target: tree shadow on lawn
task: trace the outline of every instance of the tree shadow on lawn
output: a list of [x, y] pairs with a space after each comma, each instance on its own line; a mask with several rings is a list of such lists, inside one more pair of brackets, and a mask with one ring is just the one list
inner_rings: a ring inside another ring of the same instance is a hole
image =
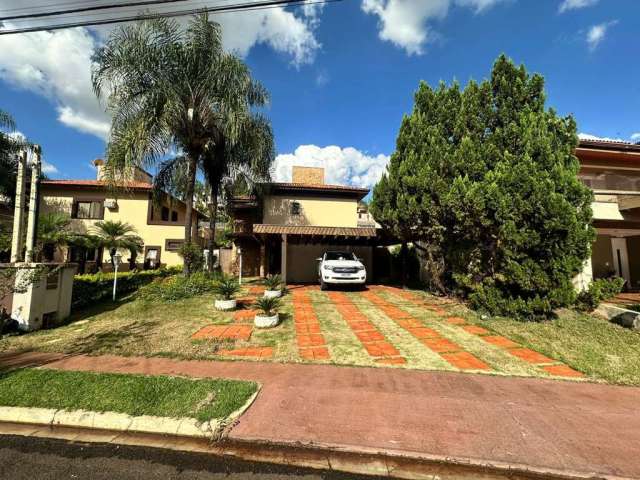
[[76, 344], [72, 347], [65, 348], [65, 353], [72, 354], [92, 354], [98, 352], [113, 352], [120, 345], [124, 343], [129, 344], [142, 342], [147, 338], [149, 331], [161, 323], [158, 321], [135, 322], [116, 330], [112, 330], [94, 333], [78, 339]]

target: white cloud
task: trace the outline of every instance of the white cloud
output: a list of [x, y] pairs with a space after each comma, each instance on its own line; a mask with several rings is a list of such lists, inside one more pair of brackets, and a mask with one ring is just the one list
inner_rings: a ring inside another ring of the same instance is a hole
[[300, 145], [293, 153], [281, 154], [276, 157], [273, 169], [273, 176], [276, 181], [286, 182], [291, 181], [292, 165], [300, 166], [323, 167], [325, 171], [325, 182], [329, 184], [349, 185], [370, 188], [377, 183], [385, 170], [390, 158], [386, 155], [380, 154], [373, 156], [351, 147], [342, 148], [337, 146], [320, 147], [315, 145]]
[[559, 8], [559, 12], [562, 13], [569, 10], [578, 9], [593, 6], [597, 4], [599, 0], [564, 0], [561, 4]]
[[52, 164], [47, 162], [48, 161], [43, 160], [42, 163], [42, 173], [47, 174], [45, 175], [50, 175], [59, 173], [58, 169]]
[[403, 49], [410, 55], [420, 55], [424, 53], [424, 46], [428, 43], [432, 42], [439, 36], [431, 28], [430, 22], [434, 20], [440, 20], [446, 17], [452, 5], [473, 9], [477, 14], [505, 0], [362, 0], [361, 8], [365, 13], [376, 15], [379, 19], [379, 37], [383, 40], [388, 41]]
[[599, 140], [617, 142], [626, 142], [626, 140], [619, 138], [603, 137], [590, 134], [581, 132], [578, 135], [579, 139], [584, 140]]
[[632, 141], [640, 141], [640, 132], [636, 132], [638, 133], [633, 133], [630, 137]]
[[617, 19], [612, 21], [606, 22], [594, 25], [588, 29], [586, 36], [586, 41], [590, 50], [592, 51], [596, 49], [600, 43], [604, 40], [607, 33], [608, 29], [618, 23]]
[[[106, 139], [109, 133], [110, 119], [95, 97], [90, 82], [91, 54], [115, 26], [108, 26], [90, 30], [84, 28], [14, 35], [0, 36], [0, 78], [19, 89], [26, 90], [47, 98], [54, 104], [60, 122], [74, 129]], [[245, 57], [255, 44], [264, 44], [287, 56], [295, 67], [312, 62], [316, 53], [321, 46], [314, 36], [322, 10], [321, 6], [309, 3], [296, 10], [274, 8], [216, 15], [210, 17], [222, 24], [224, 48]], [[43, 10], [51, 10], [43, 0], [25, 0], [19, 3], [21, 8], [39, 8]], [[0, 9], [9, 11], [16, 6], [15, 0], [0, 0]], [[196, 6], [202, 6], [199, 0], [192, 0], [181, 5], [181, 9]], [[135, 9], [121, 9], [120, 15], [135, 15]], [[175, 9], [175, 6], [164, 6], [153, 10]], [[38, 24], [33, 22], [19, 24], [23, 26]], [[7, 23], [3, 28], [12, 28], [16, 26]]]

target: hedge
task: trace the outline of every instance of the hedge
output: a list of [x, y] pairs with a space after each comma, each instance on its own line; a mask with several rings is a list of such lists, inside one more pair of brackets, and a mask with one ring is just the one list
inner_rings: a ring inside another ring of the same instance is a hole
[[[104, 300], [111, 297], [113, 289], [114, 272], [104, 273], [100, 272], [95, 274], [90, 274], [76, 275], [74, 279], [72, 298], [72, 309], [75, 310], [84, 308], [90, 305]], [[181, 272], [181, 268], [165, 268], [154, 270], [148, 270], [128, 272], [119, 272], [117, 280], [117, 291], [118, 295], [129, 293], [136, 291], [141, 287], [148, 284], [157, 278], [166, 277]]]

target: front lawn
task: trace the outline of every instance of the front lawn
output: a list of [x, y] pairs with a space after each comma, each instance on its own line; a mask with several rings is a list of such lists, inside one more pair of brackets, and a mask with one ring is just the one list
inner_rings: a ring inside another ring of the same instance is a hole
[[280, 326], [269, 329], [256, 329], [252, 323], [254, 312], [248, 302], [262, 293], [244, 289], [241, 295], [248, 299], [237, 312], [220, 312], [214, 309], [212, 295], [208, 294], [170, 303], [146, 302], [133, 298], [114, 304], [107, 302], [74, 315], [66, 326], [0, 339], [0, 352], [38, 351], [74, 354], [168, 357], [186, 359], [237, 360], [318, 363], [363, 366], [458, 371], [502, 375], [576, 378], [582, 375], [587, 379], [627, 385], [640, 385], [640, 332], [625, 329], [596, 316], [561, 311], [557, 320], [537, 323], [498, 318], [483, 318], [455, 301], [437, 298], [422, 292], [374, 287], [364, 292], [321, 292], [317, 287], [305, 288], [292, 287], [282, 301]]
[[213, 379], [193, 379], [165, 376], [147, 376], [65, 371], [46, 369], [21, 369], [0, 374], [0, 406], [34, 407], [56, 409], [122, 413], [136, 416], [147, 415], [178, 418], [191, 417], [203, 422], [226, 417], [242, 406], [257, 389], [256, 383], [231, 380]]

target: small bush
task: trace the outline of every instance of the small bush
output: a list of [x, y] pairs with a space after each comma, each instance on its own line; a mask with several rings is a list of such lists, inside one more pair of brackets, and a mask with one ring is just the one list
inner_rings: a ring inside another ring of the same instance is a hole
[[192, 243], [184, 243], [181, 247], [177, 253], [183, 258], [184, 262], [188, 267], [190, 272], [197, 272], [203, 270], [204, 264], [204, 255], [202, 247], [196, 244]]
[[222, 275], [218, 280], [214, 282], [213, 287], [213, 292], [220, 297], [225, 300], [231, 300], [235, 294], [239, 293], [240, 287], [238, 282], [235, 278], [226, 275]]
[[189, 276], [175, 275], [170, 277], [158, 279], [142, 288], [138, 292], [138, 298], [144, 301], [150, 302], [154, 301], [159, 302], [172, 303], [184, 299], [212, 292], [214, 288], [214, 280], [208, 275], [202, 272], [196, 272]]
[[272, 291], [276, 291], [281, 289], [282, 285], [282, 278], [281, 276], [276, 274], [277, 275], [271, 275], [266, 277], [264, 281], [264, 283], [267, 289]]
[[[111, 297], [113, 286], [114, 272], [104, 273], [100, 272], [95, 274], [90, 274], [76, 275], [74, 279], [72, 298], [72, 309], [77, 310], [101, 301]], [[117, 291], [118, 295], [129, 293], [136, 291], [143, 286], [148, 284], [155, 279], [170, 276], [180, 271], [179, 267], [171, 267], [162, 269], [127, 272], [119, 272], [117, 280]]]
[[604, 301], [614, 297], [621, 292], [624, 285], [624, 279], [620, 277], [615, 277], [608, 279], [598, 279], [593, 281], [586, 290], [580, 292], [577, 296], [575, 307], [578, 311], [590, 312], [596, 309], [602, 301]]
[[256, 300], [255, 304], [258, 309], [263, 312], [265, 316], [271, 316], [275, 314], [280, 306], [280, 299], [277, 297], [261, 297]]

